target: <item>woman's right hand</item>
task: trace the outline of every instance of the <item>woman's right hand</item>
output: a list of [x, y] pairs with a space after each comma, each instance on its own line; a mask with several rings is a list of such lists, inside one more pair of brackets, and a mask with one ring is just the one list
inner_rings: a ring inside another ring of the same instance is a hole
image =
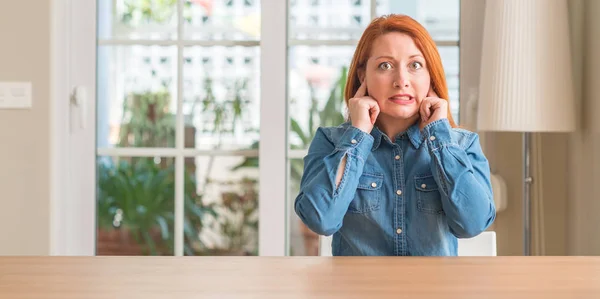
[[348, 100], [350, 118], [353, 126], [367, 133], [370, 133], [380, 112], [380, 109], [376, 100], [369, 96], [366, 96], [366, 78], [357, 91], [354, 97]]

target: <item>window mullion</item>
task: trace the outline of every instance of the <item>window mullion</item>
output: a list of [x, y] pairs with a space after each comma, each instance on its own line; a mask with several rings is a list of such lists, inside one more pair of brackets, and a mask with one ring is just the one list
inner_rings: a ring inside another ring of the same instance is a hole
[[184, 252], [184, 231], [183, 227], [184, 221], [184, 158], [183, 154], [184, 146], [184, 127], [182, 106], [183, 74], [183, 47], [181, 42], [183, 33], [183, 0], [177, 0], [177, 17], [178, 21], [177, 30], [177, 99], [176, 126], [176, 144], [177, 154], [175, 160], [175, 202], [174, 237], [175, 235], [174, 254], [177, 256], [182, 256]]
[[370, 12], [371, 20], [373, 20], [376, 16], [377, 18], [377, 11], [376, 7], [377, 3], [375, 2], [378, 0], [371, 0], [370, 3]]
[[287, 5], [288, 1], [273, 1], [268, 4], [261, 5], [261, 36], [260, 103], [260, 139], [259, 158], [260, 162], [259, 173], [259, 256], [284, 256], [286, 252], [285, 236], [287, 223], [286, 201], [286, 188], [287, 184], [286, 163], [287, 133], [287, 96], [286, 92], [287, 82]]

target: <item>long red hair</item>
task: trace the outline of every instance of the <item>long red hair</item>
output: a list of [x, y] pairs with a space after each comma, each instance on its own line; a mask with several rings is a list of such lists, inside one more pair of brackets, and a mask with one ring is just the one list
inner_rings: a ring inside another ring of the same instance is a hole
[[[353, 56], [348, 73], [348, 80], [345, 87], [345, 101], [348, 106], [348, 100], [353, 97], [360, 86], [359, 70], [364, 69], [371, 52], [371, 46], [378, 37], [390, 32], [400, 32], [409, 35], [414, 41], [416, 46], [423, 54], [430, 75], [432, 88], [440, 98], [448, 101], [448, 90], [441, 58], [434, 42], [427, 30], [419, 23], [411, 17], [404, 15], [392, 14], [375, 18], [364, 31], [359, 41]], [[452, 127], [457, 127], [452, 117], [449, 102], [448, 105], [448, 117], [449, 122]]]

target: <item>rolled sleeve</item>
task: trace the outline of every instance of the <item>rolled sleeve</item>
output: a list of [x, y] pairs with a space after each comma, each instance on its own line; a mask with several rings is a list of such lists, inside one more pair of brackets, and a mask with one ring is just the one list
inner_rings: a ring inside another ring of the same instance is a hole
[[337, 145], [336, 146], [336, 150], [340, 151], [347, 152], [364, 160], [370, 153], [374, 142], [374, 138], [369, 134], [353, 126], [349, 126], [341, 137]]
[[423, 131], [427, 142], [431, 150], [437, 150], [445, 146], [451, 145], [454, 146], [459, 146], [457, 142], [452, 137], [451, 132], [452, 128], [449, 123], [448, 119], [442, 119], [433, 122], [424, 127]]

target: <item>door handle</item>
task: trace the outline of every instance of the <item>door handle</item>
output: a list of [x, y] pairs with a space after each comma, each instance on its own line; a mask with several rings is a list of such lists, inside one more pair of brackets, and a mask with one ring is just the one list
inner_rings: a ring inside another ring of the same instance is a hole
[[75, 106], [79, 108], [79, 124], [81, 129], [85, 129], [87, 121], [87, 111], [88, 99], [87, 90], [83, 85], [75, 87], [71, 96], [71, 103]]

